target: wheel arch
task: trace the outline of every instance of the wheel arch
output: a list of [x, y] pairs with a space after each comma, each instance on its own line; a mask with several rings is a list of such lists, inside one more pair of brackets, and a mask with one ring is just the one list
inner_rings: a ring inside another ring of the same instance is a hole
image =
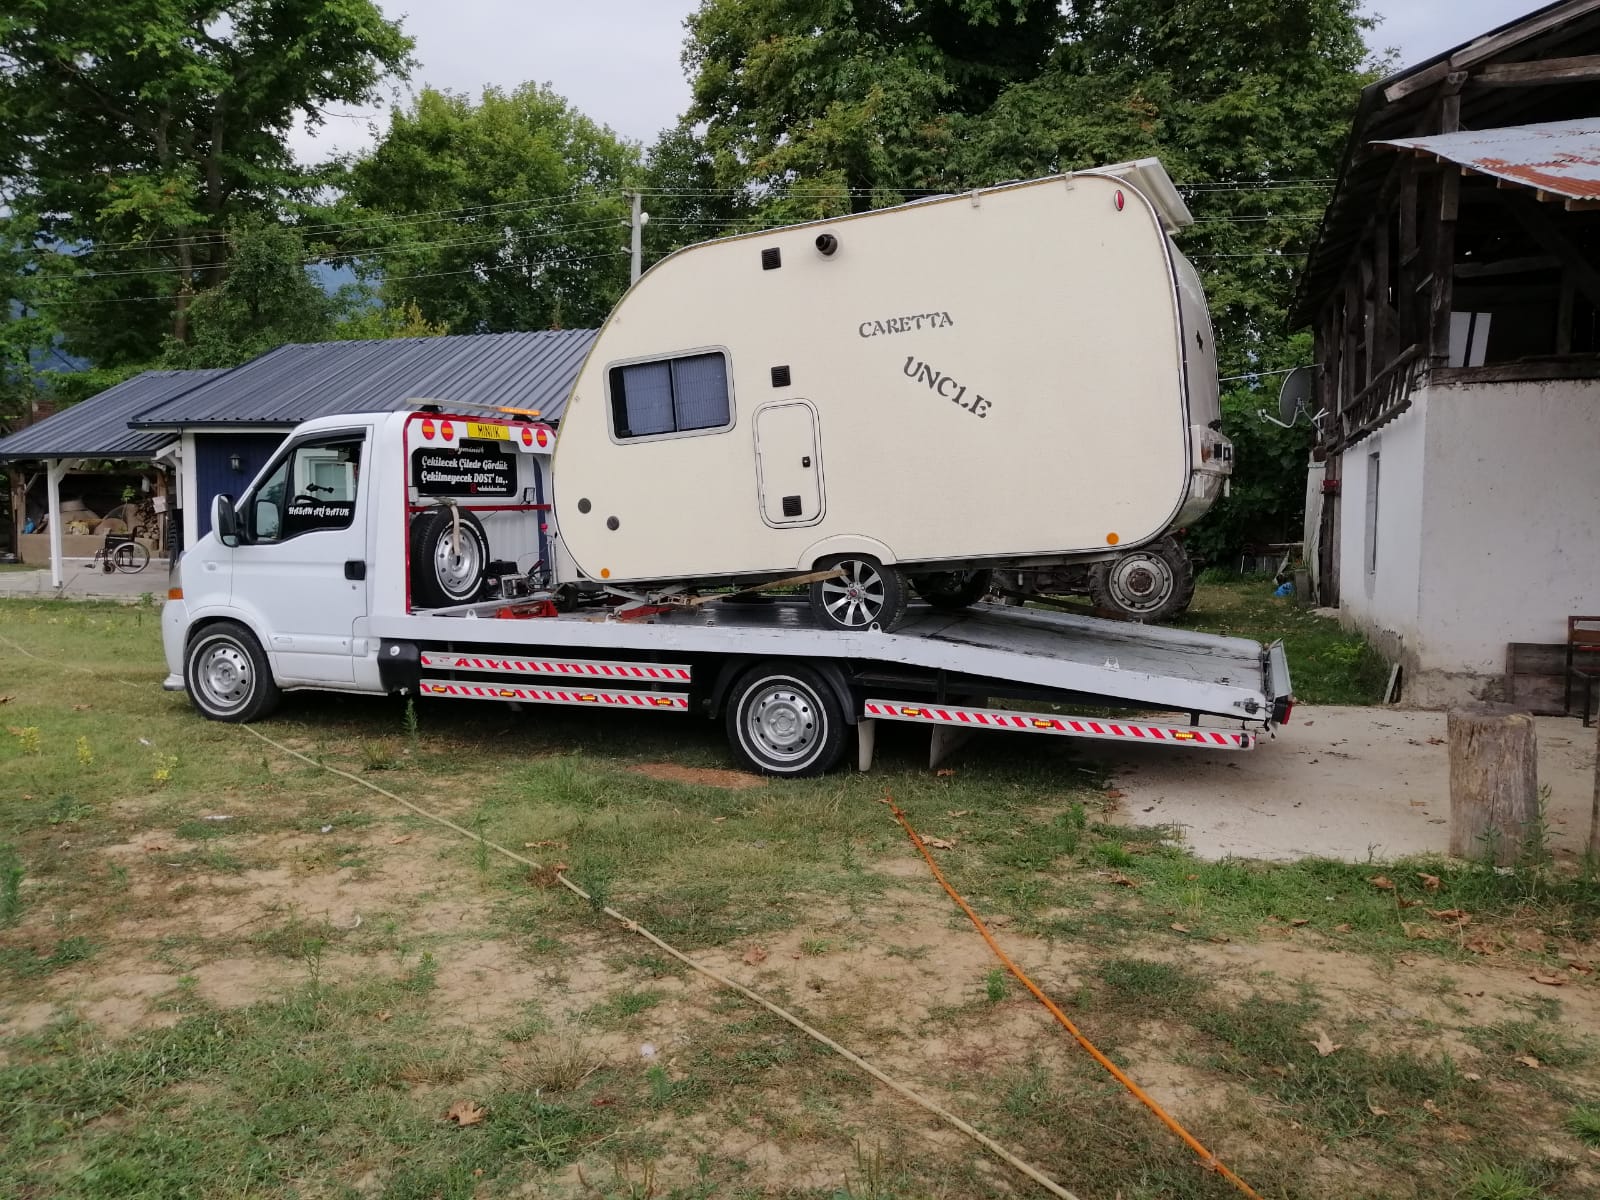
[[797, 569], [810, 570], [823, 558], [837, 555], [868, 556], [874, 558], [883, 565], [894, 565], [899, 562], [892, 549], [885, 544], [869, 537], [848, 534], [829, 536], [810, 544], [802, 554], [796, 564]]
[[725, 715], [729, 696], [736, 681], [754, 667], [767, 665], [779, 671], [787, 664], [804, 666], [816, 672], [823, 680], [839, 703], [847, 726], [859, 724], [859, 710], [847, 673], [842, 665], [834, 660], [775, 656], [741, 655], [720, 660], [715, 677], [705, 698], [706, 716], [714, 721]]

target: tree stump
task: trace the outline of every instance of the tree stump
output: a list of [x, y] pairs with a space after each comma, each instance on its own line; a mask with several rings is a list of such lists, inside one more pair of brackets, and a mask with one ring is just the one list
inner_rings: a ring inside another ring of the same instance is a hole
[[1504, 866], [1516, 863], [1536, 834], [1538, 819], [1537, 758], [1535, 724], [1528, 713], [1480, 713], [1453, 711], [1448, 714], [1448, 748], [1450, 768], [1450, 855]]

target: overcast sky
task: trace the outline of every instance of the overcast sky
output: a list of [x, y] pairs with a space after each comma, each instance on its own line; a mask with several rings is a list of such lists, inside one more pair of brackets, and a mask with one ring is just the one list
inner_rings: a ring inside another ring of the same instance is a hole
[[[402, 18], [405, 30], [416, 38], [419, 64], [408, 87], [427, 85], [473, 94], [490, 85], [511, 88], [529, 80], [549, 84], [581, 110], [625, 137], [648, 144], [686, 108], [690, 96], [680, 60], [684, 17], [697, 6], [692, 0], [377, 0], [387, 16]], [[1366, 11], [1384, 18], [1369, 40], [1376, 49], [1396, 49], [1402, 65], [1418, 62], [1543, 5], [1532, 0], [1367, 0]], [[382, 108], [349, 112], [331, 119], [315, 138], [303, 133], [294, 139], [298, 155], [313, 161], [371, 144], [374, 125], [386, 121]]]

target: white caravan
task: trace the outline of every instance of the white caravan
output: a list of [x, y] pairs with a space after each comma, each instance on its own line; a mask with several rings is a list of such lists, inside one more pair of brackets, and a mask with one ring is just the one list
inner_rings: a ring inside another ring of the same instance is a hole
[[[169, 689], [186, 690], [197, 709], [212, 720], [253, 721], [269, 712], [284, 691], [299, 689], [694, 714], [720, 720], [741, 763], [780, 777], [824, 772], [844, 758], [853, 728], [862, 769], [869, 765], [878, 721], [912, 722], [933, 730], [933, 756], [948, 752], [955, 737], [976, 729], [1157, 743], [1192, 749], [1243, 750], [1288, 717], [1293, 699], [1281, 645], [983, 604], [956, 613], [915, 605], [897, 631], [844, 631], [816, 619], [806, 599], [710, 595], [644, 605], [592, 591], [566, 594], [575, 609], [560, 612], [555, 589], [532, 590], [546, 509], [542, 469], [555, 439], [543, 423], [434, 411], [320, 417], [298, 427], [239, 500], [216, 497], [212, 531], [177, 560], [162, 617]], [[1132, 709], [1129, 720], [1044, 707], [1069, 703]], [[452, 604], [450, 591], [470, 589], [492, 598]]]
[[1106, 557], [1149, 543], [1206, 512], [1231, 471], [1232, 446], [1220, 433], [1215, 351], [1201, 283], [1169, 235], [1192, 219], [1159, 161], [1151, 159], [695, 245], [663, 259], [625, 295], [600, 331], [563, 412], [553, 462], [557, 577], [654, 598], [685, 588], [835, 569], [843, 574], [811, 584], [817, 619], [840, 628], [893, 628], [904, 612], [907, 581], [929, 602], [957, 608], [984, 594], [989, 566], [1036, 566]]

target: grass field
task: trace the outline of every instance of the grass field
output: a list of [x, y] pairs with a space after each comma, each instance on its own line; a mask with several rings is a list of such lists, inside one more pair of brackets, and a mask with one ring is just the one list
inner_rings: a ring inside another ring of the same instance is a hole
[[[1235, 1193], [1113, 1084], [1009, 978], [932, 880], [879, 799], [892, 793], [1002, 941], [1096, 1042], [1266, 1197], [1574, 1198], [1600, 1192], [1599, 887], [1534, 859], [1508, 875], [1454, 863], [1205, 863], [1117, 821], [1117, 791], [1082, 748], [997, 738], [970, 744], [952, 771], [928, 772], [914, 731], [881, 737], [875, 773], [778, 784], [731, 772], [717, 726], [654, 714], [533, 713], [296, 694], [261, 731], [320, 762], [346, 769], [547, 866], [521, 867], [367, 789], [281, 753], [243, 730], [198, 720], [182, 697], [163, 694], [155, 609], [0, 601], [0, 1176], [6, 1196], [685, 1197], [1005, 1197], [1045, 1193], [776, 1018], [711, 985], [595, 909], [606, 904], [780, 1003], [997, 1139], [1088, 1200], [1224, 1197]], [[1195, 620], [1260, 637], [1281, 629], [1301, 682], [1307, 655], [1323, 654], [1319, 699], [1359, 696], [1365, 677], [1342, 637], [1236, 587], [1202, 589]], [[590, 906], [553, 884], [556, 863], [596, 898]]]

